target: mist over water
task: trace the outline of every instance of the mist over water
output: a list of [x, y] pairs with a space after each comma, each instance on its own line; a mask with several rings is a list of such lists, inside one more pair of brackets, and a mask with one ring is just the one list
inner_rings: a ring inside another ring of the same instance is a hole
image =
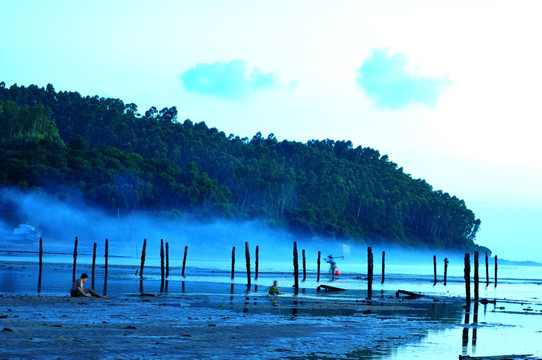
[[[335, 256], [340, 273], [358, 274], [367, 272], [367, 247], [372, 245], [314, 237], [303, 237], [277, 228], [273, 228], [257, 220], [244, 222], [223, 220], [195, 221], [187, 215], [177, 216], [166, 214], [159, 216], [136, 211], [105, 211], [94, 208], [85, 203], [81, 196], [71, 197], [79, 200], [69, 203], [61, 201], [43, 192], [22, 192], [12, 189], [1, 189], [0, 196], [12, 209], [12, 217], [0, 221], [0, 230], [11, 231], [21, 223], [26, 223], [40, 229], [45, 253], [62, 253], [68, 255], [73, 254], [74, 240], [78, 236], [78, 253], [82, 261], [88, 261], [93, 251], [93, 243], [97, 242], [97, 256], [103, 258], [105, 239], [109, 240], [110, 264], [139, 264], [144, 239], [147, 239], [146, 265], [160, 265], [160, 239], [168, 243], [171, 266], [181, 266], [185, 246], [189, 246], [187, 266], [202, 267], [227, 271], [231, 268], [232, 247], [235, 246], [236, 268], [243, 269], [245, 265], [245, 242], [248, 242], [252, 269], [255, 264], [255, 247], [259, 246], [259, 270], [291, 272], [293, 267], [293, 241], [297, 243], [300, 272], [302, 268], [303, 249], [305, 253], [307, 271], [316, 273], [318, 252], [321, 251], [321, 273], [329, 271], [329, 265], [323, 260], [329, 255]], [[451, 265], [462, 265], [463, 254], [441, 251], [422, 251], [378, 244], [373, 246], [375, 275], [379, 274], [382, 261], [382, 251], [386, 251], [386, 262], [387, 272], [413, 273], [431, 275], [433, 271], [433, 255], [437, 256], [439, 274], [443, 272], [443, 260], [448, 257]], [[38, 252], [39, 243], [27, 244], [1, 239], [0, 250]]]

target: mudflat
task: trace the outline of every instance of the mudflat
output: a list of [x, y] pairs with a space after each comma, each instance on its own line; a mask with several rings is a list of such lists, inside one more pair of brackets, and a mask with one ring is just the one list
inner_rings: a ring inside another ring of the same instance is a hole
[[145, 296], [134, 295], [98, 299], [43, 296], [0, 296], [1, 358], [79, 358], [84, 357], [108, 359], [161, 358], [193, 358], [202, 359], [221, 358], [323, 358], [360, 357], [362, 352], [367, 355], [387, 355], [393, 348], [420, 338], [428, 327], [443, 329], [453, 324], [427, 318], [426, 313], [433, 305], [407, 304], [403, 301], [389, 298], [371, 301], [337, 301], [330, 298], [322, 300], [308, 298], [261, 296], [237, 296], [229, 297], [198, 295], [174, 296]]

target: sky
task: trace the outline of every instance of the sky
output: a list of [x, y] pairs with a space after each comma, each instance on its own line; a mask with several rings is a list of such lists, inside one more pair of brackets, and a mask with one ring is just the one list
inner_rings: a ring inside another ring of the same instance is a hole
[[177, 106], [180, 121], [203, 122], [226, 133], [250, 138], [259, 132], [265, 137], [272, 133], [280, 140], [307, 141], [311, 139], [351, 140], [354, 146], [371, 147], [386, 155], [414, 178], [423, 178], [437, 190], [442, 190], [463, 199], [482, 222], [476, 242], [493, 250], [501, 259], [542, 261], [542, 163], [541, 120], [542, 49], [540, 45], [542, 2], [521, 0], [509, 1], [280, 1], [268, 2], [242, 1], [78, 1], [0, 0], [0, 80], [7, 85], [53, 85], [57, 91], [76, 91], [84, 95], [118, 98], [127, 103], [135, 103], [142, 114], [152, 106], [159, 108]]

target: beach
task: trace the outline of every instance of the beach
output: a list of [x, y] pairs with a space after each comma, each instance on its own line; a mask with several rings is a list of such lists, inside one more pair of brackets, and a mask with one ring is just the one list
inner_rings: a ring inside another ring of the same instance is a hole
[[[321, 282], [347, 288], [338, 292], [317, 291], [315, 279], [300, 283], [300, 291], [296, 296], [291, 287], [291, 274], [265, 272], [248, 288], [241, 274], [232, 282], [227, 273], [198, 269], [202, 276], [189, 276], [185, 279], [176, 275], [161, 286], [158, 268], [149, 267], [143, 282], [133, 272], [134, 267], [120, 266], [110, 268], [107, 298], [70, 298], [67, 293], [71, 279], [71, 266], [67, 264], [46, 264], [41, 294], [36, 294], [37, 274], [36, 263], [4, 262], [0, 263], [0, 335], [2, 344], [0, 359], [42, 358], [149, 359], [173, 358], [208, 359], [248, 358], [273, 359], [457, 359], [459, 355], [532, 354], [542, 356], [539, 345], [542, 341], [542, 306], [536, 293], [528, 299], [502, 298], [464, 310], [465, 299], [456, 293], [461, 286], [460, 282], [432, 287], [424, 280], [390, 276], [387, 285], [374, 285], [372, 299], [367, 299], [366, 282], [355, 276], [344, 276], [337, 282]], [[407, 288], [425, 295], [419, 298], [396, 297], [396, 290]], [[266, 292], [273, 279], [279, 279], [280, 296], [269, 296]], [[516, 283], [503, 279], [503, 291]], [[540, 285], [534, 282], [527, 285], [540, 293]], [[102, 284], [97, 281], [94, 289], [103, 293]], [[483, 294], [496, 294], [490, 285]], [[88, 266], [81, 264], [80, 270], [85, 272]]]

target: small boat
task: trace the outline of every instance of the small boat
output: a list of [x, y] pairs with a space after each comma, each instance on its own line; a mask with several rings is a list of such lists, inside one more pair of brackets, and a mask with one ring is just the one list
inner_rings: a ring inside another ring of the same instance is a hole
[[11, 232], [7, 231], [0, 231], [0, 241], [25, 245], [30, 245], [38, 243], [41, 236], [41, 231], [40, 231], [31, 225], [27, 224], [21, 224]]

